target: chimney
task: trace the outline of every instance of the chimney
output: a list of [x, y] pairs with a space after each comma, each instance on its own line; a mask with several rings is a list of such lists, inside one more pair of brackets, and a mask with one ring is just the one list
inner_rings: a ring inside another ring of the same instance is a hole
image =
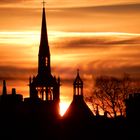
[[14, 88], [12, 88], [12, 95], [16, 95], [16, 89]]
[[2, 95], [7, 95], [7, 91], [6, 82], [7, 81], [3, 80], [3, 88]]

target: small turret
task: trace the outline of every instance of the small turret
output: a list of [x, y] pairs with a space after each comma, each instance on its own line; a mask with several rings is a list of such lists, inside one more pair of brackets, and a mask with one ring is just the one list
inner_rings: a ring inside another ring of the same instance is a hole
[[7, 81], [3, 80], [3, 88], [2, 95], [7, 95], [7, 91], [6, 82]]
[[63, 117], [65, 118], [63, 119], [69, 119], [73, 121], [74, 123], [78, 123], [80, 124], [84, 122], [85, 123], [90, 121], [91, 119], [92, 121], [93, 114], [92, 112], [85, 102], [83, 96], [83, 83], [82, 79], [81, 79], [79, 74], [79, 70], [77, 70], [77, 75], [73, 83], [74, 91], [73, 100], [72, 102], [65, 113]]
[[74, 96], [82, 96], [83, 98], [83, 82], [79, 75], [79, 70], [77, 70], [77, 75], [75, 79], [73, 84], [74, 88]]

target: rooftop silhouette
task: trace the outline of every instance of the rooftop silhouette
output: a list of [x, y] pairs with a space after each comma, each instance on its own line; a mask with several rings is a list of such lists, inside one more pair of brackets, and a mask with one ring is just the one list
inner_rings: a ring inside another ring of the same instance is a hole
[[[1, 135], [1, 139], [37, 139], [41, 140], [46, 139], [90, 139], [92, 136], [95, 140], [104, 139], [109, 139], [109, 140], [133, 138], [138, 135], [138, 129], [136, 129], [136, 126], [139, 126], [140, 120], [139, 118], [140, 114], [140, 94], [130, 95], [126, 102], [126, 117], [108, 118], [107, 115], [100, 116], [98, 110], [98, 105], [96, 114], [95, 116], [87, 105], [84, 99], [84, 92], [83, 94], [84, 82], [80, 76], [80, 72], [81, 71], [77, 70], [77, 74], [74, 80], [73, 85], [73, 99], [70, 105], [65, 113], [63, 117], [60, 117], [59, 109], [60, 97], [60, 77], [53, 76], [51, 69], [51, 58], [48, 38], [46, 16], [45, 7], [45, 3], [43, 0], [41, 33], [39, 49], [38, 58], [38, 72], [36, 75], [29, 78], [29, 97], [23, 99], [22, 95], [16, 93], [16, 89], [12, 87], [12, 94], [7, 93], [7, 88], [5, 79], [3, 81], [2, 94], [0, 97], [0, 107]], [[132, 125], [134, 121], [136, 125]]]
[[77, 72], [77, 75], [73, 83], [73, 89], [74, 93], [73, 94], [73, 98], [72, 102], [69, 107], [65, 113], [63, 117], [66, 119], [66, 118], [69, 119], [73, 120], [74, 122], [74, 120], [78, 122], [78, 121], [82, 121], [83, 119], [83, 121], [87, 120], [92, 119], [94, 115], [93, 114], [92, 112], [87, 105], [84, 100], [83, 93], [83, 83], [82, 78], [81, 80], [79, 73], [79, 69]]

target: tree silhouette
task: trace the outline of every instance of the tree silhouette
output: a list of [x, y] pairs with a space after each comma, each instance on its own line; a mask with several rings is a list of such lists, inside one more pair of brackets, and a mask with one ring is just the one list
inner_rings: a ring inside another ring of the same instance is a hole
[[128, 96], [131, 92], [134, 92], [132, 86], [132, 78], [131, 80], [130, 75], [125, 73], [121, 79], [120, 78], [119, 90], [119, 94], [117, 104], [116, 104], [118, 108], [120, 114], [122, 117], [125, 113], [125, 101]]
[[[125, 74], [120, 78], [109, 76], [100, 76], [95, 79], [95, 84], [92, 95], [91, 96], [89, 99], [90, 102], [92, 102], [94, 109], [98, 104], [100, 111], [103, 111], [105, 115], [106, 113], [110, 116], [113, 117], [117, 117], [118, 115], [123, 116], [125, 115], [125, 100], [128, 96], [129, 93], [133, 93], [135, 91], [132, 83], [133, 83], [131, 78], [130, 78], [129, 74]], [[96, 109], [95, 110], [96, 112]]]

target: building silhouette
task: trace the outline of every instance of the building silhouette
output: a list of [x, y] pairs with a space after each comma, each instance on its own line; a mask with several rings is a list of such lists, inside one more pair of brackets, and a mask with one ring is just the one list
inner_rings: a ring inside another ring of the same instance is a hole
[[[84, 100], [83, 86], [84, 85], [79, 73], [79, 69], [77, 72], [77, 75], [73, 83], [73, 99], [70, 105], [62, 118], [60, 118], [59, 110], [60, 96], [60, 78], [52, 75], [51, 68], [51, 57], [48, 39], [46, 17], [44, 2], [43, 3], [42, 19], [41, 32], [40, 43], [38, 57], [38, 71], [37, 75], [29, 78], [29, 97], [23, 100], [23, 96], [21, 94], [17, 94], [15, 88], [12, 88], [12, 93], [10, 94], [7, 93], [6, 81], [4, 79], [3, 84], [2, 94], [0, 97], [0, 116], [1, 124], [0, 122], [1, 132], [1, 138], [6, 139], [37, 139], [41, 140], [46, 139], [58, 139], [62, 140], [81, 139], [90, 139], [92, 135], [96, 140], [102, 139], [106, 139], [113, 140], [121, 138], [126, 139], [132, 135], [128, 135], [127, 132], [133, 132], [132, 138], [134, 138], [135, 133], [133, 129], [139, 133], [138, 129], [134, 125], [139, 126], [140, 120], [139, 122], [140, 112], [139, 110], [140, 106], [140, 94], [130, 95], [126, 102], [126, 111], [128, 120], [125, 118], [116, 120], [114, 119], [107, 118], [107, 115], [100, 117], [97, 105], [96, 116], [94, 116], [92, 112]], [[130, 125], [125, 123], [130, 121]], [[135, 119], [135, 123], [133, 126], [133, 123]], [[94, 131], [94, 137], [92, 134]]]
[[12, 88], [12, 90], [11, 94], [8, 94], [7, 91], [6, 81], [4, 79], [3, 82], [2, 95], [0, 97], [0, 104], [4, 107], [10, 107], [17, 104], [22, 102], [23, 100], [23, 95], [19, 94], [16, 93], [16, 89], [14, 88]]
[[52, 75], [51, 70], [51, 58], [49, 46], [48, 40], [47, 27], [46, 18], [45, 7], [43, 3], [42, 21], [40, 43], [38, 57], [38, 74], [35, 76], [29, 78], [29, 85], [30, 93], [30, 97], [25, 99], [25, 102], [40, 102], [44, 104], [48, 110], [47, 109], [47, 113], [51, 112], [50, 113], [57, 116], [59, 115], [59, 111], [60, 93], [60, 80], [59, 76], [57, 79], [56, 77]]
[[85, 102], [84, 100], [83, 91], [83, 83], [82, 79], [81, 79], [79, 74], [79, 70], [77, 70], [77, 75], [73, 83], [73, 99], [70, 105], [65, 113], [63, 117], [65, 119], [72, 120], [78, 122], [84, 121], [84, 122], [89, 120], [93, 118], [93, 116], [94, 116], [92, 112]]
[[[23, 96], [19, 94], [16, 94], [16, 90], [13, 88], [12, 90], [12, 94], [7, 94], [6, 80], [3, 81], [3, 89], [2, 94], [0, 98], [0, 103], [5, 104], [7, 103], [9, 108], [12, 104], [18, 103], [17, 106], [22, 109], [21, 110], [20, 112], [24, 118], [26, 123], [31, 126], [31, 124], [42, 124], [46, 129], [46, 124], [50, 126], [50, 124], [53, 124], [57, 119], [57, 122], [60, 118], [59, 106], [60, 100], [60, 78], [58, 77], [53, 76], [51, 70], [51, 57], [48, 39], [47, 26], [46, 19], [46, 15], [44, 2], [43, 1], [42, 16], [41, 35], [38, 56], [38, 72], [36, 76], [33, 76], [29, 78], [29, 97], [23, 100]], [[73, 87], [74, 91], [73, 96], [73, 100], [70, 106], [66, 112], [64, 116], [64, 118], [65, 118], [82, 121], [93, 117], [93, 114], [85, 102], [83, 96], [83, 82], [81, 78], [80, 79], [79, 70], [77, 73], [76, 79], [74, 80]], [[80, 117], [76, 118], [80, 113]]]
[[140, 124], [139, 118], [140, 120], [140, 93], [131, 93], [133, 94], [129, 94], [129, 96], [126, 100], [125, 102], [126, 104], [126, 117], [130, 120], [134, 122], [138, 123], [138, 120]]

